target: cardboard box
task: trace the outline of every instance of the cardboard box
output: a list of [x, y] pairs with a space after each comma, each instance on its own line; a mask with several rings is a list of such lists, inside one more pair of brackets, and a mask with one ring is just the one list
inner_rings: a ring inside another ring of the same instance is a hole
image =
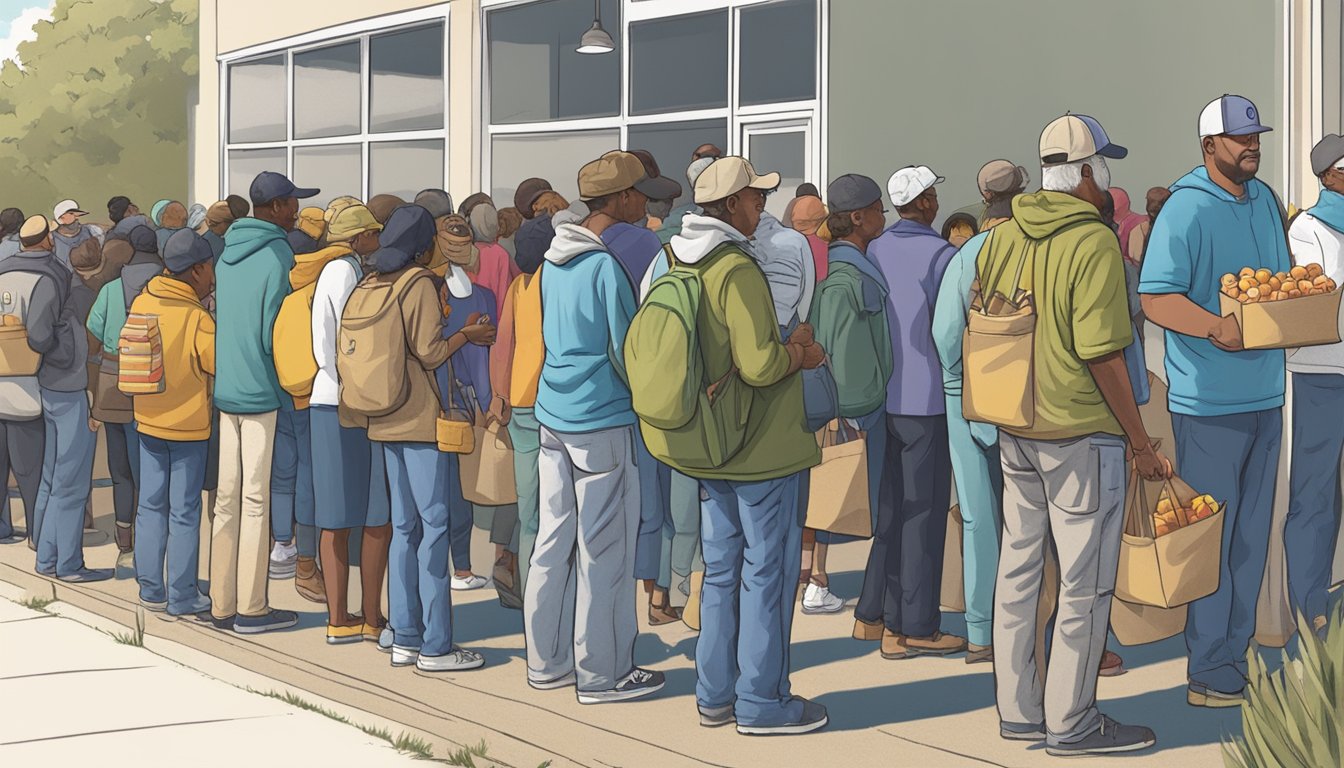
[[1283, 349], [1336, 343], [1341, 341], [1339, 330], [1339, 315], [1341, 300], [1341, 290], [1277, 301], [1244, 304], [1220, 292], [1220, 307], [1222, 316], [1235, 315], [1242, 332], [1244, 349]]

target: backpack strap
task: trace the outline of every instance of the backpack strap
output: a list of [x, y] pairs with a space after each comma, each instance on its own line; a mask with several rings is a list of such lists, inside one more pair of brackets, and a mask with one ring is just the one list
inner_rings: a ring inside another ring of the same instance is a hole
[[669, 271], [677, 265], [677, 259], [670, 243], [670, 242], [663, 245], [663, 251], [666, 257]]

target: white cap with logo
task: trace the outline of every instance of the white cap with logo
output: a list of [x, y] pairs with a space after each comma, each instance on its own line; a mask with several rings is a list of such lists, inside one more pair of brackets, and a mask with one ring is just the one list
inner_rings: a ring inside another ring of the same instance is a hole
[[897, 207], [905, 206], [914, 200], [935, 184], [942, 183], [946, 178], [937, 175], [928, 166], [911, 166], [897, 170], [890, 178], [886, 188], [893, 204]]

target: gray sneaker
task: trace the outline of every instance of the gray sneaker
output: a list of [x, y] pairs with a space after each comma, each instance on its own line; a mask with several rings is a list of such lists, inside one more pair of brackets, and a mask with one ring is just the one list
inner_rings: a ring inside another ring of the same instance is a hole
[[736, 723], [733, 705], [729, 704], [721, 707], [713, 708], [698, 708], [701, 727], [716, 728]]
[[593, 704], [625, 701], [648, 696], [662, 689], [665, 683], [665, 678], [662, 672], [636, 668], [619, 681], [614, 688], [602, 691], [578, 691], [578, 700], [579, 704]]
[[802, 702], [803, 706], [802, 714], [797, 721], [788, 723], [753, 725], [737, 722], [737, 733], [745, 735], [798, 735], [818, 730], [826, 726], [829, 722], [827, 710], [823, 705], [800, 697], [794, 697]]
[[1154, 732], [1147, 727], [1123, 725], [1104, 715], [1098, 730], [1078, 741], [1066, 744], [1047, 744], [1046, 749], [1047, 754], [1062, 757], [1111, 754], [1136, 751], [1155, 746], [1156, 740]]
[[428, 656], [419, 654], [415, 663], [417, 671], [434, 674], [447, 672], [473, 670], [482, 667], [485, 663], [483, 657], [477, 652], [461, 648], [454, 648], [450, 653], [439, 656]]

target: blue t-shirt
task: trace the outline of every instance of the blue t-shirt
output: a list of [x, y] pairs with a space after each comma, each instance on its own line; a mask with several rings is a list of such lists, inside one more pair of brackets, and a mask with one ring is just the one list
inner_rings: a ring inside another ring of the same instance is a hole
[[[1276, 272], [1289, 270], [1291, 265], [1285, 234], [1284, 218], [1276, 198], [1268, 186], [1255, 179], [1246, 183], [1244, 196], [1238, 199], [1212, 182], [1201, 166], [1177, 181], [1151, 232], [1145, 254], [1138, 291], [1142, 294], [1182, 294], [1208, 311], [1219, 314], [1220, 276], [1248, 267]], [[1285, 351], [1271, 350], [1227, 352], [1217, 348], [1211, 341], [1166, 330], [1166, 368], [1169, 385], [1169, 411], [1185, 415], [1207, 417], [1254, 412], [1283, 406], [1285, 388]]]

